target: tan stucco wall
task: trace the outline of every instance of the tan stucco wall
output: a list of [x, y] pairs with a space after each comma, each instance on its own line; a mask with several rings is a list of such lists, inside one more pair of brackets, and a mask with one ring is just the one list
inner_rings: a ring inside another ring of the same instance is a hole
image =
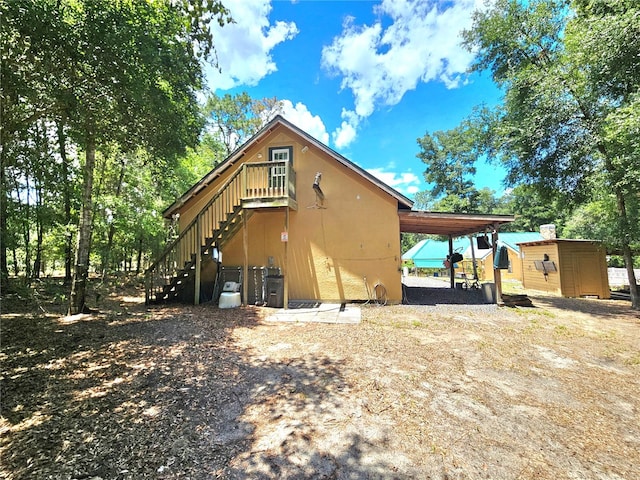
[[[288, 283], [289, 299], [334, 301], [367, 300], [364, 277], [371, 288], [378, 282], [385, 286], [390, 302], [401, 303], [400, 240], [397, 201], [350, 169], [340, 164], [312, 145], [303, 153], [304, 139], [293, 134], [288, 129], [278, 128], [260, 144], [248, 150], [242, 161], [257, 162], [267, 161], [269, 147], [293, 146], [293, 167], [296, 173], [298, 211], [289, 211], [288, 244], [281, 242], [281, 233], [285, 230], [286, 214], [284, 209], [257, 209], [247, 223], [249, 243], [248, 264], [258, 266], [276, 266], [282, 269]], [[223, 248], [223, 264], [228, 266], [244, 264], [243, 233], [241, 229]], [[182, 228], [190, 221], [222, 182], [223, 177], [192, 207], [181, 212], [180, 222]], [[321, 187], [325, 195], [325, 201], [319, 206], [312, 184], [317, 171], [322, 173]]]

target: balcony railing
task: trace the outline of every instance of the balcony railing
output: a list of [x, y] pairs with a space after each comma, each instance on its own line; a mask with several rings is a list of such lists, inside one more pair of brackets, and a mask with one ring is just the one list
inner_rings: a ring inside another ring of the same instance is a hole
[[295, 172], [288, 161], [269, 161], [271, 162], [251, 163], [244, 164], [244, 185], [243, 200], [260, 199], [266, 200], [270, 199], [285, 198], [296, 199], [296, 176]]

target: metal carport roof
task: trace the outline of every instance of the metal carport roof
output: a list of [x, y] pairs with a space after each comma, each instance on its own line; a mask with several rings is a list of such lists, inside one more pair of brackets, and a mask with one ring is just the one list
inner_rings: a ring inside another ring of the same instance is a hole
[[409, 210], [399, 210], [400, 230], [403, 233], [417, 233], [441, 235], [456, 237], [468, 235], [479, 232], [498, 230], [500, 225], [514, 221], [515, 217], [512, 215], [494, 215], [450, 213], [419, 211]]
[[[407, 210], [398, 210], [400, 229], [401, 233], [419, 233], [449, 236], [450, 253], [453, 246], [453, 238], [470, 235], [479, 232], [491, 232], [494, 249], [496, 247], [500, 225], [514, 221], [515, 217], [511, 215], [490, 215], [434, 212]], [[494, 270], [494, 278], [496, 290], [496, 303], [502, 306], [502, 291], [500, 270]], [[455, 287], [454, 271], [452, 266], [450, 273], [451, 288]]]

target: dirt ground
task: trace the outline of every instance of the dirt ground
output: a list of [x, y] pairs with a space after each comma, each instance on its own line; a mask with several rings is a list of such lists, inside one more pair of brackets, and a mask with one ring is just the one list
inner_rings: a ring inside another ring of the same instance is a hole
[[104, 292], [97, 306], [101, 313], [65, 318], [61, 293], [38, 291], [28, 301], [18, 295], [4, 295], [1, 322], [2, 397], [0, 477], [8, 479], [330, 479], [640, 479], [640, 316], [629, 308], [629, 302], [532, 296], [534, 308], [442, 304], [362, 307], [362, 323], [355, 325], [264, 321], [271, 309], [256, 307], [220, 310], [209, 305], [146, 308], [138, 291]]

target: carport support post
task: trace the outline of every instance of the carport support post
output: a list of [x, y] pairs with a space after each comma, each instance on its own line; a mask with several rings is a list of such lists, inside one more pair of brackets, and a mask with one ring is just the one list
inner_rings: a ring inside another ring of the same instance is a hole
[[[455, 269], [454, 264], [451, 260], [450, 262], [449, 271], [450, 277], [450, 286], [452, 289], [455, 288]], [[450, 260], [452, 258], [453, 250], [453, 238], [450, 234], [448, 237], [449, 251], [449, 256]]]
[[473, 235], [469, 235], [470, 244], [472, 257], [472, 263], [474, 279], [479, 279], [478, 274], [476, 261], [475, 250], [473, 242]]
[[[496, 269], [494, 265], [494, 279], [496, 295], [496, 303], [501, 306], [505, 304], [502, 299], [502, 296], [501, 269]], [[495, 266], [495, 261], [497, 253], [498, 232], [497, 230], [498, 226], [496, 225], [492, 230], [492, 245], [494, 264]]]

